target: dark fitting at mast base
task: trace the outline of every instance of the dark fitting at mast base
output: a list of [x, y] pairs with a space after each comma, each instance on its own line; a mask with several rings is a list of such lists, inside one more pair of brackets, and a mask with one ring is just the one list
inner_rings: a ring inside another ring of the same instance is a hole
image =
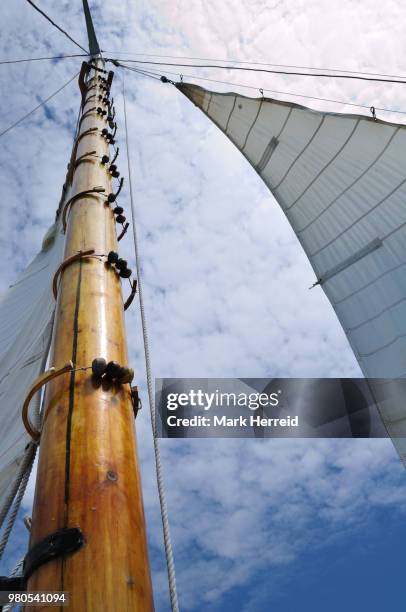
[[26, 590], [26, 583], [29, 578], [36, 570], [47, 562], [76, 551], [82, 547], [85, 541], [82, 531], [78, 528], [62, 528], [48, 535], [29, 550], [24, 559], [22, 576], [12, 578], [0, 576], [0, 591], [22, 591]]

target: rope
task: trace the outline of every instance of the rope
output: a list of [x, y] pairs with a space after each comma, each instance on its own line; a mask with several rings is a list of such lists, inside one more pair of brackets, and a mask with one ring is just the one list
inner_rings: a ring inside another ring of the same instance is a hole
[[78, 43], [64, 30], [53, 21], [48, 15], [32, 2], [32, 0], [27, 0], [28, 3], [37, 11], [46, 18], [49, 22], [69, 39], [78, 47], [87, 54], [88, 54], [88, 50], [87, 50]]
[[225, 65], [221, 66], [214, 64], [190, 64], [174, 63], [127, 59], [125, 61], [130, 63], [154, 65], [159, 66], [163, 66], [199, 68], [209, 68], [225, 70], [231, 70], [246, 71], [250, 72], [298, 76], [306, 76], [324, 78], [348, 79], [379, 82], [406, 84], [406, 79], [393, 79], [374, 77], [361, 76], [349, 74], [336, 74], [300, 72], [296, 72], [261, 68], [251, 68], [240, 66]]
[[126, 142], [128, 172], [134, 245], [136, 260], [136, 266], [138, 282], [138, 292], [141, 318], [145, 359], [148, 392], [153, 438], [155, 461], [157, 483], [163, 530], [164, 544], [167, 567], [171, 608], [173, 612], [179, 612], [179, 607], [177, 593], [175, 567], [171, 541], [169, 521], [160, 451], [159, 438], [157, 437], [156, 414], [152, 378], [151, 360], [149, 349], [147, 326], [143, 296], [139, 248], [136, 229], [136, 219], [135, 206], [133, 194], [129, 144], [124, 78], [123, 75], [123, 94]]
[[[326, 98], [277, 90], [263, 88], [262, 91], [280, 95], [286, 95], [294, 97], [326, 102], [329, 102], [341, 105], [367, 109], [370, 111], [371, 106], [369, 105], [359, 104], [347, 101]], [[183, 74], [184, 77], [196, 80], [222, 84], [229, 86], [237, 87], [254, 90], [255, 91], [260, 91], [258, 87], [252, 86], [250, 85], [214, 79], [188, 74]], [[162, 70], [159, 72], [150, 71], [147, 73], [126, 65], [120, 62], [116, 62], [116, 66], [141, 74], [146, 77], [158, 79], [151, 75], [173, 75], [179, 77], [179, 73]], [[406, 115], [406, 111], [374, 106], [375, 110], [378, 110], [384, 112]], [[174, 84], [171, 80], [170, 83]]]
[[79, 75], [79, 71], [68, 81], [61, 87], [49, 96], [44, 100], [40, 102], [37, 106], [0, 133], [0, 137], [1, 137], [16, 127], [41, 107], [44, 105], [54, 97], [75, 79]]
[[36, 61], [47, 60], [56, 60], [70, 58], [82, 57], [86, 57], [90, 54], [87, 53], [85, 54], [62, 55], [58, 56], [50, 57], [26, 58], [28, 59], [7, 60], [4, 60], [0, 61], [0, 65], [11, 64], [15, 64], [19, 63]]
[[[348, 70], [339, 68], [313, 67], [298, 65], [277, 64], [264, 62], [248, 61], [243, 61], [227, 58], [229, 59], [224, 59], [201, 57], [175, 55], [151, 54], [130, 52], [108, 51], [104, 52], [115, 57], [118, 55], [137, 56], [158, 58], [202, 61], [222, 63], [223, 64], [235, 64], [259, 66], [263, 66], [303, 70], [321, 71], [326, 72], [336, 72], [359, 75], [370, 76], [376, 76], [397, 79], [406, 79], [406, 76], [397, 75], [382, 73], [375, 73], [356, 70]], [[133, 60], [127, 59], [126, 61], [131, 61]]]
[[16, 519], [28, 482], [31, 472], [36, 452], [37, 445], [33, 444], [30, 447], [30, 452], [26, 454], [28, 456], [25, 473], [24, 473], [16, 495], [13, 507], [3, 532], [0, 542], [0, 560], [1, 560]]
[[[22, 575], [23, 570], [24, 558], [22, 558], [16, 564], [11, 572], [10, 577], [14, 577], [17, 576]], [[12, 609], [19, 604], [12, 603], [11, 604], [7, 604], [3, 606], [2, 611], [5, 612], [11, 612]]]
[[[0, 541], [0, 559], [1, 559], [8, 541], [11, 532], [27, 486], [37, 449], [37, 444], [29, 443], [12, 489], [6, 500], [0, 513], [0, 528], [1, 528], [14, 500], [14, 506], [11, 512]], [[40, 415], [41, 403], [41, 393], [37, 393], [33, 402], [32, 409], [32, 415], [35, 426], [39, 427], [41, 419]], [[51, 341], [50, 336], [41, 364], [41, 372], [45, 368]]]
[[2, 507], [0, 511], [0, 528], [2, 527], [6, 517], [11, 507], [19, 489], [30, 462], [32, 450], [32, 444], [25, 454], [18, 473], [14, 482], [12, 489], [7, 497], [4, 502]]

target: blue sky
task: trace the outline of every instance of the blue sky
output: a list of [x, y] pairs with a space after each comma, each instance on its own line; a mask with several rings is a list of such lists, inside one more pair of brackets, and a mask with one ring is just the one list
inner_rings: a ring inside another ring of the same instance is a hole
[[[316, 279], [297, 241], [271, 194], [229, 141], [174, 88], [127, 73], [130, 131], [153, 366], [156, 377], [357, 376], [360, 370], [331, 308], [320, 290], [307, 291]], [[162, 448], [182, 610], [247, 612], [312, 610], [401, 611], [405, 597], [400, 571], [405, 561], [406, 475], [389, 440], [254, 441], [250, 440], [163, 440]], [[101, 45], [108, 53], [151, 53], [344, 68], [404, 75], [405, 45], [402, 1], [332, 3], [319, 0], [241, 1], [104, 2], [91, 1]], [[78, 104], [77, 88], [73, 82], [61, 95], [1, 140], [0, 171], [2, 222], [0, 229], [0, 292], [6, 289], [37, 251], [57, 205], [66, 168]], [[70, 60], [0, 67], [0, 79], [6, 102], [0, 125], [6, 127], [79, 71], [80, 60]], [[224, 73], [225, 81], [406, 110], [406, 93], [402, 86]], [[76, 48], [22, 0], [0, 5], [2, 59], [76, 52]], [[146, 400], [137, 424], [157, 612], [169, 610], [147, 404]], [[79, 42], [86, 41], [80, 1], [37, 0]], [[138, 312], [134, 307], [126, 318], [130, 353], [141, 388], [146, 389]], [[18, 526], [3, 566], [9, 567], [21, 552], [25, 527]], [[348, 107], [312, 101], [313, 108], [348, 111]], [[22, 514], [30, 513], [34, 485], [31, 481]], [[120, 79], [117, 75], [115, 95], [121, 117]], [[127, 260], [134, 261], [129, 239], [123, 246]], [[205, 70], [204, 77], [221, 78], [215, 71]], [[220, 91], [239, 88], [211, 84]], [[128, 207], [128, 191], [124, 189], [122, 203]], [[402, 114], [385, 117], [404, 122]]]

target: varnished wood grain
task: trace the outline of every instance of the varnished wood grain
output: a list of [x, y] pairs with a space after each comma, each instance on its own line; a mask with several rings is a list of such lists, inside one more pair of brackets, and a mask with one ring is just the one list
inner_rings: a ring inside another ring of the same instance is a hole
[[[140, 477], [136, 447], [133, 414], [128, 385], [107, 387], [94, 383], [88, 370], [60, 376], [47, 387], [45, 414], [42, 431], [32, 524], [31, 546], [60, 527], [81, 527], [86, 541], [84, 547], [72, 555], [45, 564], [35, 572], [28, 582], [28, 590], [65, 590], [70, 592], [70, 610], [92, 612], [148, 612], [153, 610], [153, 605]], [[72, 263], [61, 274], [59, 285], [50, 364], [57, 367], [71, 359], [79, 366], [88, 366], [96, 356], [128, 364], [120, 278], [100, 259], [88, 258]], [[68, 212], [65, 258], [89, 249], [106, 254], [117, 247], [114, 216], [103, 195], [94, 194], [75, 202]], [[95, 186], [104, 186], [108, 194], [111, 190], [110, 176], [100, 160], [92, 159], [77, 165], [68, 197]], [[108, 154], [108, 146], [99, 133], [89, 133], [79, 141], [76, 157], [95, 149], [99, 155]], [[103, 130], [107, 123], [95, 113], [91, 113], [81, 123], [81, 133], [96, 126]], [[84, 107], [84, 112], [95, 105], [93, 99]]]

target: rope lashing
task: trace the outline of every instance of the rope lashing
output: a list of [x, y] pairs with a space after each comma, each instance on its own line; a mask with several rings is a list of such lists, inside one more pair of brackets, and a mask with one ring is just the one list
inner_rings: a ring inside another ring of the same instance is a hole
[[80, 251], [74, 254], [63, 261], [59, 266], [55, 272], [52, 285], [54, 298], [57, 299], [58, 285], [58, 280], [63, 271], [72, 263], [81, 259], [87, 257], [94, 255], [95, 251], [94, 249], [89, 249], [85, 251]]
[[113, 132], [109, 133], [108, 129], [107, 128], [103, 128], [101, 132], [102, 135], [109, 144], [114, 144], [115, 142], [115, 135], [117, 130], [117, 126], [115, 124], [115, 128]]
[[91, 189], [80, 192], [71, 197], [66, 203], [63, 210], [62, 216], [63, 228], [63, 232], [66, 233], [67, 221], [67, 213], [69, 208], [77, 201], [81, 199], [89, 196], [93, 196], [99, 194], [105, 193], [105, 188], [98, 186]]
[[115, 361], [111, 361], [107, 362], [105, 358], [100, 357], [93, 360], [91, 368], [95, 377], [110, 382], [115, 382], [119, 384], [131, 384], [134, 377], [134, 370], [127, 366], [123, 366]]
[[114, 251], [110, 251], [107, 257], [107, 261], [110, 265], [115, 267], [118, 273], [121, 278], [130, 278], [133, 272], [128, 267], [127, 261], [119, 257], [118, 253]]
[[117, 239], [118, 243], [121, 240], [126, 233], [129, 227], [129, 223], [127, 221], [126, 223], [126, 218], [123, 214], [124, 210], [121, 206], [117, 206], [113, 209], [113, 213], [114, 213], [116, 217], [115, 219], [118, 224], [122, 225], [122, 230]]
[[124, 310], [127, 310], [133, 301], [135, 295], [137, 290], [137, 281], [135, 278], [131, 283], [132, 270], [128, 268], [128, 265], [126, 260], [120, 258], [118, 253], [114, 251], [110, 251], [107, 257], [107, 263], [114, 267], [121, 278], [128, 278], [131, 289], [130, 295], [124, 303]]
[[109, 98], [108, 96], [105, 96], [101, 94], [99, 94], [98, 97], [98, 101], [104, 104], [109, 107], [112, 103]]
[[120, 175], [120, 173], [117, 168], [117, 165], [112, 163], [109, 166], [108, 170], [112, 177], [118, 179]]
[[35, 393], [41, 389], [46, 384], [55, 378], [65, 373], [73, 370], [74, 366], [72, 361], [68, 361], [63, 367], [57, 369], [53, 367], [41, 374], [32, 384], [24, 401], [22, 409], [22, 418], [25, 429], [35, 443], [38, 443], [40, 438], [40, 431], [33, 426], [30, 421], [28, 411], [30, 402]]
[[124, 209], [120, 206], [117, 205], [113, 210], [114, 216], [115, 214], [117, 218], [119, 223], [121, 223], [125, 221], [125, 217], [123, 215]]

